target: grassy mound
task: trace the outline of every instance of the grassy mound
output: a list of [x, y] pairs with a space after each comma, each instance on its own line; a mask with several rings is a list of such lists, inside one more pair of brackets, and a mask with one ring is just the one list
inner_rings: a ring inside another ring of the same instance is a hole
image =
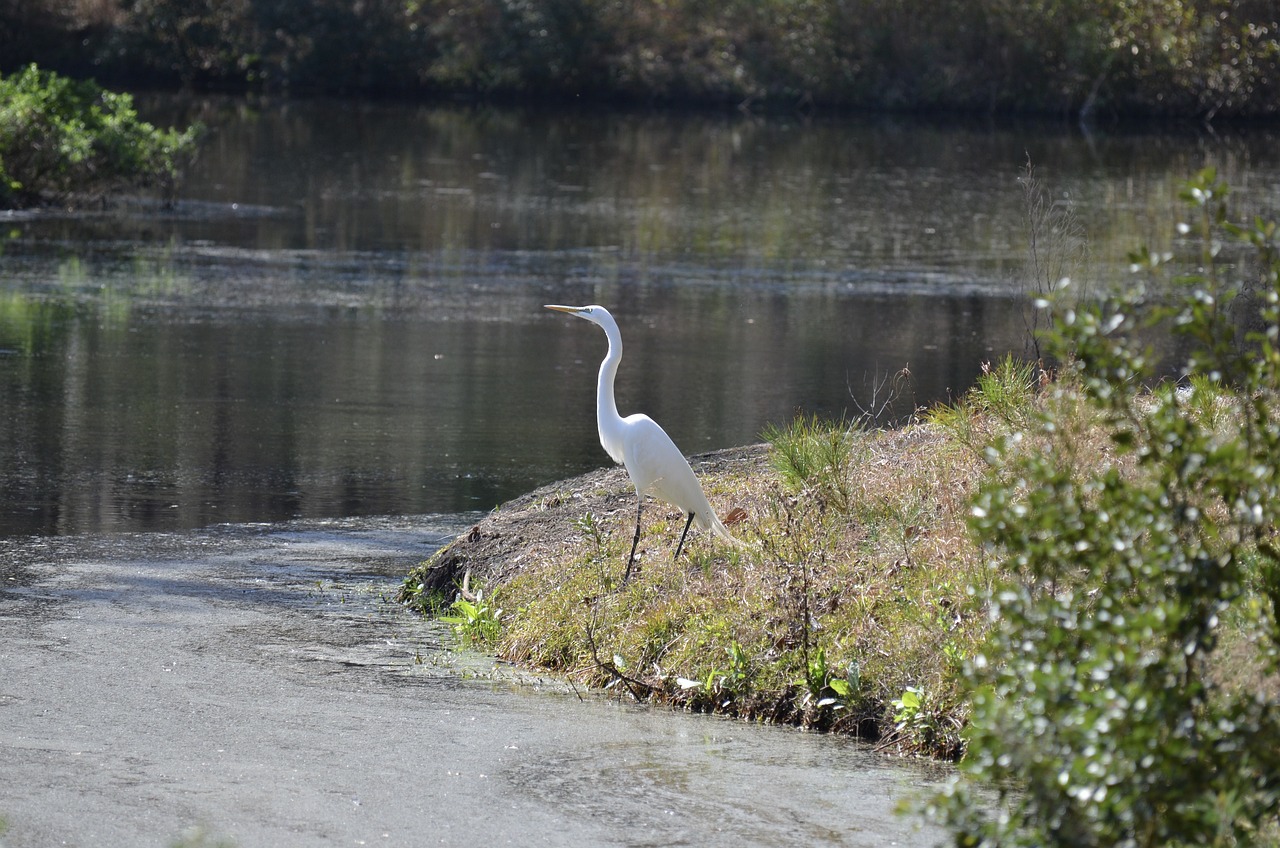
[[985, 581], [983, 558], [967, 532], [968, 503], [987, 467], [980, 446], [1027, 415], [1036, 399], [1033, 369], [1009, 362], [991, 370], [961, 404], [938, 409], [905, 428], [883, 431], [804, 419], [766, 434], [771, 443], [695, 459], [709, 497], [722, 513], [746, 514], [730, 528], [746, 544], [742, 550], [699, 536], [677, 563], [670, 558], [683, 523], [677, 510], [649, 502], [640, 545], [640, 573], [625, 587], [619, 586], [632, 532], [634, 492], [622, 468], [604, 471], [542, 489], [497, 510], [406, 578], [400, 599], [429, 614], [445, 611], [465, 578], [467, 594], [453, 611], [459, 629], [512, 662], [563, 672], [588, 685], [623, 689], [638, 698], [660, 700], [693, 709], [853, 733], [894, 746], [950, 758], [959, 755], [966, 708], [959, 686], [959, 669], [983, 639], [989, 622], [967, 588]]
[[[406, 577], [399, 599], [424, 613], [448, 617], [462, 636], [514, 663], [567, 674], [580, 683], [695, 710], [854, 734], [888, 749], [950, 759], [961, 756], [970, 707], [964, 664], [981, 654], [994, 624], [984, 594], [1010, 574], [997, 570], [970, 533], [974, 495], [993, 473], [987, 446], [1002, 441], [1028, 457], [1051, 449], [1048, 437], [1030, 425], [1047, 411], [1056, 422], [1054, 444], [1070, 443], [1072, 473], [1085, 480], [1111, 472], [1141, 474], [1133, 459], [1116, 453], [1104, 421], [1069, 381], [1050, 384], [1044, 371], [1007, 359], [988, 369], [960, 402], [930, 410], [904, 428], [883, 431], [803, 419], [767, 434], [769, 444], [718, 452], [693, 459], [709, 497], [722, 513], [746, 513], [731, 529], [746, 545], [740, 550], [700, 535], [677, 563], [670, 558], [683, 523], [679, 511], [649, 501], [640, 546], [640, 571], [626, 587], [620, 585], [632, 531], [634, 492], [623, 469], [607, 469], [537, 490], [498, 509]], [[1238, 651], [1224, 653], [1222, 673], [1262, 692], [1275, 685]], [[1206, 385], [1199, 388], [1194, 408], [1228, 433], [1233, 425]], [[1248, 639], [1229, 625], [1223, 642], [1243, 646]]]

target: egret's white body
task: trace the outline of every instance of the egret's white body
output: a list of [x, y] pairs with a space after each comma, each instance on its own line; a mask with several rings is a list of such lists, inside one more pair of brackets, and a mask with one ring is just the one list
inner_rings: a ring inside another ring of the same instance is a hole
[[623, 417], [617, 410], [614, 391], [614, 382], [622, 355], [622, 343], [619, 329], [612, 315], [603, 306], [593, 305], [578, 307], [548, 304], [547, 308], [584, 318], [598, 325], [605, 331], [608, 341], [608, 351], [600, 366], [597, 390], [597, 419], [600, 442], [614, 462], [624, 465], [637, 491], [637, 524], [624, 581], [630, 576], [640, 532], [640, 515], [645, 495], [650, 495], [682, 510], [688, 517], [676, 553], [678, 557], [691, 522], [733, 544], [741, 544], [727, 530], [711, 506], [697, 478], [686, 459], [666, 432], [649, 416], [638, 413]]

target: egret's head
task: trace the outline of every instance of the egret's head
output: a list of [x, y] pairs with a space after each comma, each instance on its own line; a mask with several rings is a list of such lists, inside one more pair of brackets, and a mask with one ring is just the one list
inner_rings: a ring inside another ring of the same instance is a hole
[[603, 327], [617, 326], [611, 315], [605, 307], [595, 304], [583, 306], [546, 305], [545, 308], [562, 312], [586, 319]]

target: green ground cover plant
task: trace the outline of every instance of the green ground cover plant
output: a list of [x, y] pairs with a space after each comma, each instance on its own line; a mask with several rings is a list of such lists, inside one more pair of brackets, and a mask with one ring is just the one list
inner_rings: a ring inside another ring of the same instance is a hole
[[459, 639], [472, 646], [483, 649], [490, 649], [495, 645], [500, 632], [502, 612], [501, 608], [497, 607], [493, 598], [486, 599], [481, 592], [471, 598], [459, 597], [451, 603], [447, 614], [438, 615], [436, 619], [451, 624]]

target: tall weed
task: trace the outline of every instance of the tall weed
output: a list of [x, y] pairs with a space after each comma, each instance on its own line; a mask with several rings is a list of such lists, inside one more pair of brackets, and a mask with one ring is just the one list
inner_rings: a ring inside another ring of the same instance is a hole
[[857, 442], [857, 430], [843, 422], [823, 421], [812, 415], [799, 415], [785, 429], [770, 424], [762, 434], [771, 447], [771, 463], [785, 484], [795, 493], [808, 488], [823, 497], [842, 511], [849, 509], [851, 465]]

